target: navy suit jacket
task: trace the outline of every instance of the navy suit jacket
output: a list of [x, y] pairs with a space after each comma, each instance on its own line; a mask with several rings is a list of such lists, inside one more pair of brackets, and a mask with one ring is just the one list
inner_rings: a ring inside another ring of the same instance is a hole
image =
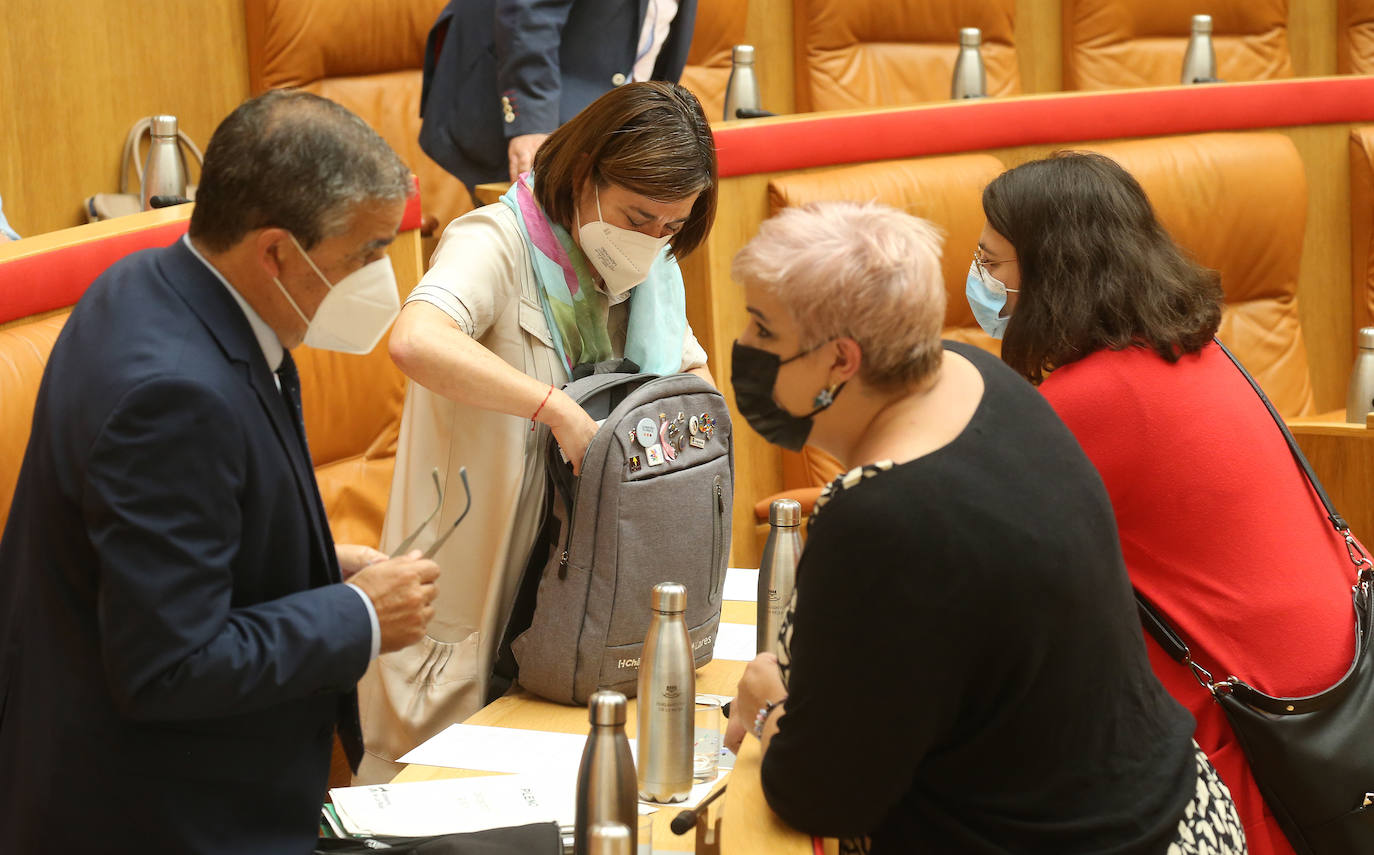
[[339, 710], [355, 711], [354, 686], [368, 664], [372, 628], [360, 596], [343, 585], [307, 453], [244, 314], [214, 275], [180, 241], [122, 259], [98, 279], [76, 307], [56, 342], [39, 391], [31, 435], [0, 549], [0, 852], [308, 853], [313, 848]]
[[[430, 32], [425, 61], [420, 142], [425, 153], [468, 185], [508, 180], [508, 139], [531, 133], [550, 133], [614, 86], [631, 79], [644, 18], [650, 7], [649, 0], [450, 0]], [[686, 63], [696, 14], [696, 0], [682, 0], [654, 66], [653, 79], [678, 81]]]

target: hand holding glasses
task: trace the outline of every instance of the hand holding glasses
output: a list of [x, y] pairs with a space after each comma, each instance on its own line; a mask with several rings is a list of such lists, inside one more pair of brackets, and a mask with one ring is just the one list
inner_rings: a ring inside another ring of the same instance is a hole
[[[399, 544], [390, 557], [395, 558], [404, 555], [443, 506], [443, 490], [438, 469], [434, 468], [431, 472], [437, 495], [435, 507], [419, 526]], [[467, 515], [471, 508], [471, 494], [467, 476], [466, 467], [460, 467], [459, 474], [465, 493], [465, 506], [462, 512], [451, 526], [435, 541], [423, 555], [424, 559], [432, 559], [437, 552]]]

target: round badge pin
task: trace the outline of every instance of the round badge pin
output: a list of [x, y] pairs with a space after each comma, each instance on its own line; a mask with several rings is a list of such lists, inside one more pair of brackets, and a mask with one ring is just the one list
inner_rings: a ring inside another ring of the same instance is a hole
[[658, 442], [658, 424], [651, 418], [645, 417], [638, 422], [635, 429], [636, 439], [641, 446], [647, 449]]
[[700, 426], [698, 416], [694, 415], [690, 417], [689, 424], [689, 433], [694, 436], [700, 433]]

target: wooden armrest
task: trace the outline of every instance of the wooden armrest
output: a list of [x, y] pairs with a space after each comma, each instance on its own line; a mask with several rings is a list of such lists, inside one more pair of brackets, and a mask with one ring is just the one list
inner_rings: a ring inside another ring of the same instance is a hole
[[1349, 423], [1339, 419], [1340, 414], [1325, 414], [1321, 416], [1289, 419], [1288, 425], [1337, 511], [1346, 519], [1355, 535], [1366, 541], [1374, 534], [1374, 499], [1368, 486], [1374, 479], [1374, 414], [1368, 415], [1364, 425]]

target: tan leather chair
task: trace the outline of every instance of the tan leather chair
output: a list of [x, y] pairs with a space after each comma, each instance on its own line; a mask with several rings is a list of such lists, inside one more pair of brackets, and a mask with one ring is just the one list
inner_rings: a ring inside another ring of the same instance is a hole
[[1062, 0], [1063, 44], [1063, 85], [1065, 90], [1083, 90], [1178, 85], [1193, 14], [1210, 14], [1213, 18], [1213, 34], [1219, 77], [1229, 82], [1293, 77], [1294, 73], [1287, 38], [1288, 0]]
[[944, 232], [942, 269], [947, 295], [944, 337], [976, 344], [996, 354], [1000, 352], [1000, 343], [984, 334], [975, 321], [965, 297], [966, 280], [973, 253], [985, 221], [981, 201], [982, 189], [1006, 168], [1000, 160], [988, 154], [969, 154], [875, 163], [781, 176], [768, 182], [770, 213], [822, 200], [875, 201], [929, 220]]
[[709, 121], [715, 122], [722, 120], [725, 94], [732, 64], [732, 46], [747, 42], [746, 27], [749, 4], [747, 0], [698, 0], [692, 43], [680, 83], [697, 96]]
[[[983, 154], [964, 155], [875, 163], [777, 177], [768, 183], [770, 211], [775, 214], [782, 209], [824, 200], [874, 201], [912, 213], [939, 225], [945, 236], [942, 270], [947, 296], [944, 337], [973, 343], [997, 354], [1000, 343], [984, 334], [975, 322], [964, 295], [968, 268], [984, 222], [981, 201], [982, 188], [1005, 168], [997, 158]], [[783, 452], [783, 491], [759, 500], [754, 509], [760, 537], [767, 534], [769, 504], [775, 499], [786, 497], [798, 500], [808, 515], [822, 487], [842, 471], [840, 463], [824, 452], [809, 446], [800, 454]]]
[[1339, 73], [1365, 75], [1374, 73], [1374, 0], [1338, 0], [1337, 67]]
[[251, 94], [255, 95], [272, 88], [300, 88], [334, 100], [361, 116], [386, 140], [419, 178], [426, 234], [442, 227], [472, 207], [463, 184], [424, 154], [419, 145], [421, 73], [426, 36], [446, 0], [361, 0], [352, 3], [333, 0], [245, 0]]
[[798, 112], [893, 106], [948, 99], [961, 27], [979, 26], [983, 34], [983, 54], [989, 95], [1019, 94], [1021, 87], [1014, 41], [1014, 0], [914, 2], [898, 3], [887, 0], [794, 0], [796, 107]]
[[1200, 263], [1219, 272], [1226, 302], [1219, 336], [1254, 375], [1281, 414], [1289, 418], [1313, 413], [1313, 393], [1297, 302], [1297, 284], [1307, 208], [1307, 185], [1303, 163], [1290, 138], [1279, 133], [1219, 133], [1102, 144], [1092, 148], [1113, 158], [1136, 177], [1146, 191], [1163, 225]]

